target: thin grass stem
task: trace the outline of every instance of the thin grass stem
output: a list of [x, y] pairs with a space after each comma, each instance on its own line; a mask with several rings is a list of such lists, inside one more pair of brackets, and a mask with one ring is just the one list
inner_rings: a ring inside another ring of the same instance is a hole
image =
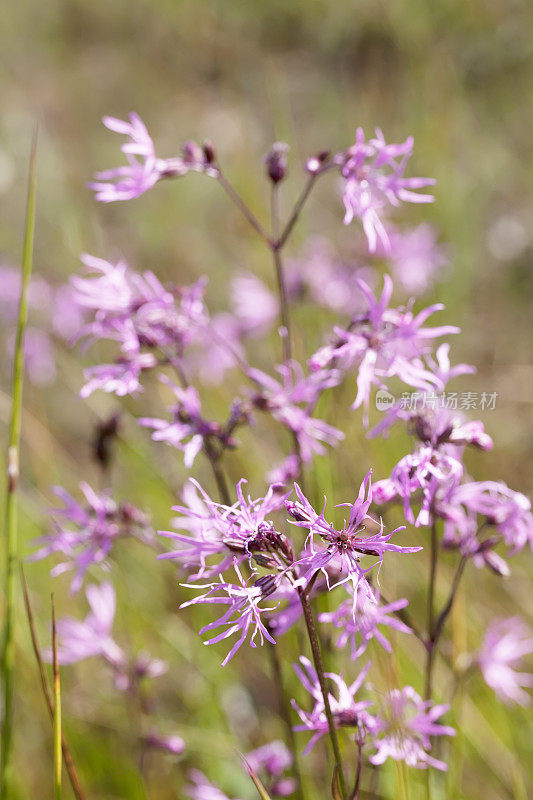
[[62, 792], [62, 731], [60, 677], [58, 657], [57, 637], [54, 596], [52, 593], [51, 604], [52, 602], [52, 638], [53, 660], [53, 690], [54, 694], [53, 717], [54, 743], [53, 753], [54, 795], [55, 800], [61, 800]]
[[[54, 703], [52, 693], [48, 681], [41, 650], [36, 630], [32, 608], [27, 584], [24, 572], [21, 566], [21, 575], [25, 607], [27, 616], [34, 653], [37, 661], [42, 689], [51, 720], [53, 721], [54, 713]], [[66, 768], [73, 791], [77, 800], [87, 800], [81, 786], [71, 753], [63, 733], [61, 739], [63, 756]]]
[[22, 265], [22, 281], [13, 365], [13, 392], [7, 463], [7, 483], [5, 507], [5, 536], [6, 558], [5, 590], [6, 604], [2, 658], [3, 676], [3, 709], [0, 779], [0, 796], [6, 800], [13, 796], [12, 771], [14, 672], [15, 618], [15, 588], [17, 561], [17, 514], [16, 493], [18, 487], [23, 385], [24, 357], [23, 344], [28, 312], [27, 294], [32, 268], [36, 197], [36, 162], [37, 132], [35, 132], [31, 148]]
[[346, 798], [346, 789], [342, 765], [342, 761], [337, 732], [330, 705], [323, 664], [318, 637], [309, 601], [307, 594], [303, 588], [299, 587], [298, 592], [303, 612], [314, 662], [324, 702], [324, 708], [328, 724], [330, 740], [335, 760], [340, 791], [343, 798]]

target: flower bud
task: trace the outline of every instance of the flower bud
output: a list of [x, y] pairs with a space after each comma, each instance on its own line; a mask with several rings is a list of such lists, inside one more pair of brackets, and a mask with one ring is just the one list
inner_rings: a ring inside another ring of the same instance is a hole
[[275, 142], [265, 157], [265, 162], [267, 166], [267, 171], [268, 175], [274, 184], [276, 184], [285, 178], [287, 173], [287, 158], [289, 150], [289, 146], [285, 143], [281, 142]]
[[98, 423], [95, 430], [93, 444], [93, 457], [104, 469], [108, 467], [112, 456], [112, 444], [118, 435], [120, 422], [120, 413], [116, 412], [106, 419]]
[[202, 146], [205, 162], [208, 166], [216, 162], [216, 157], [214, 147], [211, 141], [208, 140], [204, 141]]
[[309, 157], [306, 162], [305, 168], [308, 173], [312, 175], [315, 175], [319, 173], [322, 166], [326, 162], [330, 155], [330, 151], [324, 150], [314, 156]]
[[183, 159], [186, 164], [190, 164], [197, 165], [203, 163], [204, 159], [204, 152], [196, 142], [192, 140], [187, 140], [182, 146]]

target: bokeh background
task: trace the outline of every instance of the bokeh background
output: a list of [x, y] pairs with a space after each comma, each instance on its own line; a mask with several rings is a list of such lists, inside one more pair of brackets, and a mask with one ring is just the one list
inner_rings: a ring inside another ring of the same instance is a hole
[[[452, 265], [433, 296], [447, 304], [443, 319], [464, 329], [454, 344], [454, 358], [478, 365], [478, 375], [462, 379], [459, 389], [498, 392], [497, 407], [482, 418], [496, 445], [494, 452], [473, 457], [468, 464], [478, 479], [503, 479], [514, 489], [533, 494], [533, 313], [533, 194], [533, 7], [525, 0], [453, 0], [339, 3], [328, 0], [197, 2], [190, 0], [50, 0], [46, 4], [17, 0], [4, 6], [0, 31], [0, 258], [9, 265], [20, 261], [28, 154], [33, 127], [39, 123], [38, 212], [34, 271], [57, 285], [78, 269], [82, 250], [107, 258], [123, 256], [134, 265], [179, 283], [209, 275], [208, 303], [216, 310], [226, 306], [228, 277], [237, 269], [251, 269], [274, 286], [268, 256], [213, 182], [200, 178], [164, 185], [132, 204], [97, 205], [85, 185], [95, 170], [119, 163], [118, 140], [99, 123], [105, 113], [123, 118], [133, 108], [146, 121], [162, 156], [174, 154], [184, 138], [212, 138], [228, 175], [261, 218], [268, 214], [268, 195], [260, 159], [272, 141], [282, 139], [291, 145], [291, 174], [286, 187], [287, 205], [300, 189], [302, 160], [310, 152], [349, 145], [357, 124], [370, 131], [378, 124], [391, 142], [414, 134], [416, 146], [410, 173], [437, 177], [436, 204], [402, 210], [404, 222], [432, 221], [449, 249]], [[122, 543], [113, 568], [120, 599], [116, 627], [118, 640], [168, 660], [171, 669], [158, 685], [158, 716], [164, 730], [180, 732], [189, 746], [183, 759], [153, 756], [147, 789], [138, 780], [128, 715], [105, 670], [89, 662], [63, 671], [64, 725], [89, 798], [179, 798], [186, 768], [198, 765], [231, 796], [253, 797], [236, 753], [284, 734], [272, 710], [276, 703], [267, 652], [241, 653], [233, 669], [220, 670], [221, 648], [204, 648], [197, 635], [201, 614], [177, 615], [180, 591], [172, 569], [163, 569], [143, 547]], [[50, 484], [59, 483], [74, 491], [81, 479], [97, 484], [100, 478], [90, 454], [94, 423], [117, 407], [110, 397], [78, 398], [84, 356], [58, 345], [56, 379], [45, 387], [26, 385], [20, 535], [23, 555], [46, 524], [44, 509], [51, 504]], [[527, 709], [505, 709], [479, 680], [470, 682], [460, 696], [454, 721], [461, 731], [451, 748], [449, 776], [438, 784], [436, 797], [471, 800], [525, 800], [532, 792], [532, 720]], [[150, 510], [155, 527], [169, 527], [170, 509], [185, 478], [181, 464], [138, 432], [127, 406], [111, 482], [116, 494]], [[20, 605], [17, 648], [17, 770], [20, 798], [51, 796], [51, 730], [40, 691], [24, 615]], [[455, 654], [477, 647], [482, 626], [495, 615], [521, 613], [532, 620], [531, 554], [515, 557], [511, 581], [471, 570], [450, 625], [450, 651]], [[330, 490], [339, 501], [351, 496], [369, 464], [384, 478], [408, 441], [397, 436], [389, 447], [363, 439], [358, 415], [350, 421], [350, 438], [333, 457], [318, 462], [312, 480], [315, 490]], [[354, 234], [341, 228], [342, 209], [335, 182], [325, 182], [313, 198], [293, 242], [293, 254], [309, 232], [321, 231], [341, 248]], [[234, 479], [247, 474], [257, 486], [273, 452], [271, 442], [256, 432], [228, 464]], [[49, 563], [26, 567], [42, 642], [49, 640]], [[406, 593], [421, 610], [425, 563], [421, 558], [383, 576], [395, 597]], [[418, 654], [413, 648], [381, 663], [384, 684], [391, 675], [416, 683]], [[315, 316], [304, 309], [298, 313], [298, 353], [302, 358], [316, 343]], [[54, 583], [59, 613], [85, 614], [85, 598], [68, 599], [68, 581]], [[381, 788], [384, 797], [401, 797], [402, 778], [393, 768], [386, 770]], [[2, 369], [0, 421], [4, 441], [9, 410], [9, 372]], [[324, 750], [319, 749], [306, 766], [310, 797], [322, 797], [310, 776], [321, 773]], [[411, 770], [405, 798], [422, 796], [423, 779]], [[210, 390], [208, 406], [226, 408], [228, 387]], [[452, 558], [444, 564], [440, 592], [444, 598]], [[440, 696], [447, 698], [449, 675], [440, 675]], [[297, 656], [297, 642], [288, 640], [286, 658]], [[2, 338], [8, 338], [9, 315], [3, 315]]]

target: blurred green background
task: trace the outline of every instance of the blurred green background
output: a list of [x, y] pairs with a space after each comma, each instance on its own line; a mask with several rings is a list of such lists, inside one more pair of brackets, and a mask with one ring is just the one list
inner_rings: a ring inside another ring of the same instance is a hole
[[[120, 117], [135, 109], [147, 124], [161, 156], [173, 155], [184, 138], [212, 139], [229, 176], [260, 217], [266, 218], [269, 200], [260, 158], [275, 138], [291, 144], [291, 174], [286, 189], [286, 208], [302, 183], [300, 164], [308, 153], [350, 144], [356, 126], [381, 127], [390, 142], [415, 135], [415, 153], [409, 173], [437, 177], [434, 206], [405, 208], [400, 216], [405, 223], [434, 222], [451, 251], [453, 267], [434, 294], [448, 306], [441, 319], [463, 327], [453, 349], [454, 359], [478, 365], [478, 372], [459, 387], [498, 393], [497, 407], [482, 418], [496, 445], [494, 452], [477, 456], [468, 463], [477, 479], [503, 479], [514, 489], [533, 494], [533, 314], [533, 231], [533, 6], [525, 0], [453, 0], [339, 3], [328, 0], [245, 2], [54, 0], [42, 4], [20, 0], [4, 6], [0, 31], [0, 256], [6, 263], [19, 264], [28, 154], [33, 127], [39, 123], [38, 213], [35, 271], [58, 283], [78, 269], [81, 250], [110, 259], [122, 255], [134, 265], [180, 283], [208, 274], [210, 307], [221, 310], [227, 302], [227, 279], [237, 269], [252, 269], [274, 287], [269, 257], [214, 184], [201, 178], [165, 184], [132, 204], [97, 205], [86, 185], [95, 170], [120, 164], [119, 141], [99, 123], [104, 113]], [[253, 797], [236, 754], [284, 734], [272, 710], [276, 703], [267, 651], [241, 652], [232, 669], [219, 669], [223, 648], [204, 648], [197, 635], [202, 613], [177, 615], [175, 606], [182, 595], [172, 570], [155, 563], [149, 550], [121, 543], [113, 573], [120, 595], [116, 638], [170, 661], [170, 672], [156, 686], [161, 727], [182, 734], [188, 745], [184, 760], [153, 755], [147, 791], [138, 782], [128, 715], [104, 670], [90, 662], [64, 670], [64, 724], [89, 798], [177, 798], [188, 766], [199, 766], [231, 796]], [[89, 450], [94, 422], [117, 405], [109, 396], [78, 400], [83, 360], [77, 351], [60, 353], [58, 381], [47, 389], [25, 388], [21, 545], [24, 555], [43, 526], [52, 482], [74, 490], [79, 480], [99, 481]], [[528, 710], [505, 710], [478, 679], [460, 696], [454, 721], [462, 730], [451, 748], [449, 776], [438, 782], [435, 797], [457, 800], [524, 800], [533, 793], [533, 738]], [[23, 611], [18, 626], [17, 766], [20, 798], [51, 797], [51, 730], [40, 694]], [[114, 491], [151, 511], [155, 527], [169, 527], [169, 511], [185, 475], [167, 449], [153, 448], [127, 416], [113, 474]], [[481, 627], [495, 614], [532, 614], [530, 553], [513, 559], [513, 578], [506, 582], [472, 569], [449, 628], [454, 654], [478, 646]], [[317, 462], [312, 485], [330, 491], [338, 502], [351, 497], [369, 463], [384, 478], [407, 443], [397, 436], [390, 448], [363, 440], [357, 414], [350, 419], [350, 437], [333, 457]], [[342, 208], [333, 180], [315, 192], [291, 250], [317, 229], [342, 246], [354, 232], [342, 229]], [[394, 573], [394, 561], [381, 575], [389, 595], [412, 597], [414, 609], [422, 610], [425, 561], [423, 556]], [[249, 474], [257, 491], [270, 454], [258, 431], [228, 463], [234, 479]], [[49, 562], [26, 567], [42, 639], [48, 643]], [[384, 683], [393, 675], [416, 686], [419, 654], [414, 645], [391, 661], [375, 652]], [[298, 355], [303, 358], [317, 342], [312, 315], [299, 312]], [[60, 613], [85, 614], [83, 595], [71, 602], [65, 580], [54, 583]], [[321, 773], [324, 750], [320, 746], [306, 764], [310, 797], [322, 797], [309, 775]], [[401, 775], [387, 766], [381, 788], [384, 798], [400, 797]], [[0, 397], [0, 419], [4, 433], [9, 411], [9, 382], [3, 381]], [[423, 776], [410, 771], [407, 799], [422, 796]], [[207, 405], [224, 413], [229, 395], [211, 390]], [[297, 642], [288, 637], [286, 659], [297, 656]], [[440, 697], [447, 699], [449, 676], [442, 674]], [[445, 595], [450, 556], [443, 572], [440, 592]]]

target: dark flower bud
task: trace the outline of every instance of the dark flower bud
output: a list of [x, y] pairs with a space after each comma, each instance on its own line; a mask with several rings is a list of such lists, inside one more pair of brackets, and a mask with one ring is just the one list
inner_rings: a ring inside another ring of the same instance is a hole
[[269, 409], [269, 400], [265, 396], [258, 393], [252, 397], [252, 402], [255, 407], [260, 410], [265, 411]]
[[205, 162], [208, 165], [215, 163], [216, 159], [214, 147], [211, 141], [208, 140], [204, 141], [202, 146]]
[[290, 562], [294, 562], [294, 554], [291, 542], [284, 534], [279, 534], [279, 546], [278, 544], [280, 550]]
[[146, 513], [129, 502], [125, 502], [121, 504], [119, 511], [124, 522], [136, 525], [140, 527], [145, 527], [149, 525], [150, 519]]
[[318, 174], [322, 166], [326, 162], [330, 155], [330, 150], [322, 150], [316, 156], [312, 156], [307, 159], [305, 167], [306, 171], [312, 175]]
[[246, 548], [243, 540], [227, 538], [223, 540], [223, 544], [231, 551], [234, 552], [242, 553], [246, 552]]
[[253, 559], [258, 566], [268, 569], [275, 569], [279, 567], [278, 563], [274, 557], [265, 553], [253, 553]]
[[285, 143], [281, 142], [275, 142], [265, 157], [265, 162], [267, 166], [267, 172], [274, 185], [285, 178], [287, 173], [287, 158], [289, 150], [289, 146]]
[[108, 467], [112, 457], [112, 445], [118, 434], [120, 422], [120, 413], [118, 412], [113, 414], [105, 420], [101, 421], [96, 425], [93, 442], [93, 458], [105, 469]]
[[187, 140], [182, 146], [183, 159], [185, 163], [196, 165], [200, 164], [204, 162], [204, 152], [196, 142], [192, 140]]
[[293, 518], [295, 520], [299, 522], [307, 522], [312, 521], [310, 517], [303, 507], [299, 502], [291, 501], [286, 501], [285, 505], [288, 512]]
[[276, 591], [278, 587], [278, 578], [274, 575], [266, 575], [261, 577], [254, 582], [254, 586], [260, 588], [263, 597], [270, 595]]

